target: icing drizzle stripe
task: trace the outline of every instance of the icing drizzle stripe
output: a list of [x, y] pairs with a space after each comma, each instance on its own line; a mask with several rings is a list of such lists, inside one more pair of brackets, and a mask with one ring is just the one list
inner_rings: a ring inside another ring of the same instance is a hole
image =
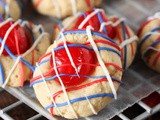
[[38, 71], [39, 71], [42, 78], [43, 82], [45, 85], [47, 91], [49, 95], [51, 100], [54, 104], [54, 105], [56, 108], [56, 109], [61, 116], [62, 116], [62, 115], [58, 107], [57, 106], [57, 105], [53, 98], [48, 86], [46, 82], [45, 77], [44, 77], [40, 68], [37, 62], [36, 65], [38, 69]]
[[[127, 53], [128, 55], [127, 50], [127, 46], [124, 46], [124, 57], [123, 68], [126, 69], [127, 65]], [[122, 22], [122, 26], [123, 34], [123, 39], [126, 40], [126, 31], [125, 24], [126, 23]]]
[[157, 27], [153, 29], [149, 32], [149, 35], [147, 32], [146, 36], [145, 34], [141, 41], [139, 45], [139, 48], [141, 48], [141, 47], [146, 40], [153, 34], [150, 34], [156, 31], [160, 30], [160, 27]]
[[[86, 30], [84, 29], [77, 29], [79, 30], [75, 29], [70, 30], [64, 31], [63, 35], [64, 33], [64, 35], [71, 34], [86, 34]], [[115, 41], [108, 37], [106, 35], [99, 32], [93, 31], [91, 31], [93, 35], [96, 35], [103, 38], [108, 40], [113, 43], [117, 45], [117, 43]], [[59, 39], [63, 36], [59, 36], [59, 38], [57, 39]]]
[[69, 107], [70, 108], [72, 112], [76, 119], [77, 117], [78, 119], [78, 117], [73, 108], [71, 104], [71, 100], [70, 102], [69, 97], [67, 93], [64, 85], [61, 78], [60, 77], [58, 71], [56, 67], [55, 54], [54, 50], [52, 50], [52, 52], [53, 64], [56, 75], [62, 87], [62, 89], [66, 98], [67, 102], [66, 102]]
[[[83, 75], [79, 74], [80, 77], [82, 77], [94, 79], [106, 78], [106, 76], [105, 75], [97, 76], [91, 76]], [[33, 79], [30, 85], [31, 86], [35, 85], [35, 84], [43, 82], [41, 79], [37, 79], [39, 80], [34, 80], [33, 82]], [[74, 77], [75, 75], [75, 77], [78, 75], [74, 74], [59, 74], [59, 77], [66, 76], [70, 76]], [[47, 81], [51, 81], [55, 79], [56, 77], [57, 79], [57, 75], [55, 75], [51, 77], [44, 79]], [[112, 79], [118, 82], [120, 82], [120, 80], [113, 78]]]
[[4, 73], [3, 68], [1, 62], [0, 65], [0, 79], [3, 86], [5, 80], [4, 75]]
[[[105, 79], [107, 78], [102, 78], [97, 80], [96, 80], [89, 83], [83, 85], [77, 86], [71, 88], [67, 88], [66, 91], [68, 92], [81, 89], [87, 87], [88, 87], [95, 84], [103, 82], [109, 82]], [[56, 99], [56, 97], [62, 93], [64, 92], [61, 90], [59, 91], [55, 93], [54, 92], [53, 98]], [[115, 82], [121, 83], [121, 81], [118, 81], [115, 79], [112, 80]]]
[[[96, 98], [103, 97], [114, 97], [112, 93], [104, 93], [100, 94], [96, 94], [87, 96], [88, 99]], [[86, 100], [86, 97], [80, 97], [78, 98], [76, 98], [69, 101], [72, 103], [73, 103]], [[58, 103], [57, 106], [58, 107], [66, 106], [68, 103], [66, 102], [62, 102], [64, 103]], [[50, 105], [45, 107], [46, 111], [47, 110], [51, 108], [55, 106], [52, 104]]]
[[114, 95], [114, 98], [117, 99], [117, 94], [112, 80], [110, 74], [109, 76], [109, 72], [106, 67], [101, 57], [99, 51], [98, 53], [98, 49], [97, 46], [92, 37], [91, 28], [91, 26], [87, 26], [86, 33], [87, 31], [87, 35], [92, 46], [96, 54], [98, 60], [106, 76], [106, 78], [107, 78], [110, 85], [112, 91]]

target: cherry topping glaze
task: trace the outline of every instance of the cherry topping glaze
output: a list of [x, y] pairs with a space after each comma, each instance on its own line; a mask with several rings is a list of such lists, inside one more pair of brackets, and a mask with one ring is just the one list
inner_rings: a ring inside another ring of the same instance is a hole
[[[85, 25], [84, 25], [82, 29], [87, 29], [85, 28], [89, 25], [93, 27], [94, 29], [94, 31], [99, 31], [101, 26], [101, 22], [106, 22], [110, 21], [108, 20], [106, 15], [102, 12], [99, 12], [99, 16], [100, 15], [103, 21], [100, 21], [98, 15], [98, 14], [94, 15], [91, 19], [89, 19]], [[105, 28], [107, 33], [107, 36], [111, 38], [115, 37], [114, 36], [114, 34], [113, 27], [111, 25], [107, 25]], [[85, 15], [80, 15], [82, 16], [78, 17], [78, 21], [77, 19], [75, 26], [74, 27], [76, 30], [78, 27], [86, 17], [83, 16]], [[87, 16], [91, 14], [91, 13], [95, 11], [93, 10], [83, 13]], [[102, 33], [104, 33], [103, 30]]]
[[[28, 37], [31, 36], [31, 33], [25, 32], [28, 31], [26, 28], [19, 26], [21, 25], [16, 25], [12, 30], [8, 36], [5, 44], [7, 45], [9, 49], [12, 53], [12, 54], [16, 55], [17, 54], [21, 54], [28, 50], [30, 46], [30, 43], [28, 39], [32, 37]], [[0, 28], [0, 37], [3, 39], [7, 31], [11, 26], [12, 24], [13, 26], [14, 22], [8, 22], [8, 23], [4, 25], [1, 27]], [[7, 50], [6, 52], [5, 48], [2, 54], [6, 56], [8, 55]], [[1, 42], [0, 45], [1, 47]], [[17, 50], [18, 49], [20, 50]]]
[[[86, 78], [81, 76], [77, 76], [74, 68], [72, 66], [69, 59], [65, 49], [62, 49], [55, 52], [55, 58], [57, 69], [59, 74], [75, 74], [76, 76], [72, 76], [68, 75], [64, 76], [61, 76], [62, 81], [65, 86], [71, 86], [80, 84], [85, 81]], [[94, 69], [95, 68], [87, 64], [94, 64], [95, 62], [95, 53], [92, 51], [85, 48], [79, 47], [70, 47], [68, 48], [70, 52], [74, 62], [78, 70], [79, 75], [85, 75], [89, 76], [93, 71]], [[50, 61], [51, 67], [53, 67], [53, 61], [52, 56]], [[58, 82], [59, 82], [58, 78], [54, 79]], [[55, 76], [55, 71], [54, 74]], [[83, 64], [84, 63], [86, 64]]]

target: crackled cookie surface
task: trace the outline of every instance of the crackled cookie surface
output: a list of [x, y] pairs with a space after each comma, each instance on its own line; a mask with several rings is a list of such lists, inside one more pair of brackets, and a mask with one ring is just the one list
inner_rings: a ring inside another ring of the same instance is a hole
[[158, 72], [160, 72], [160, 31], [159, 33], [160, 27], [160, 13], [157, 13], [153, 16], [148, 18], [148, 22], [147, 20], [141, 27], [139, 31], [140, 44], [139, 46], [142, 57], [146, 64], [148, 66], [152, 69]]
[[41, 55], [45, 53], [47, 49], [50, 44], [50, 39], [48, 34], [44, 32], [42, 26], [40, 25], [33, 25], [32, 23], [25, 21], [20, 20], [16, 21], [11, 21], [13, 20], [9, 18], [9, 19], [0, 22], [0, 73], [0, 86], [4, 87], [7, 86], [18, 87], [23, 86], [24, 82], [27, 80], [29, 80], [32, 75], [33, 70], [34, 72], [34, 67], [35, 63], [39, 58]]
[[31, 81], [31, 85], [34, 89], [37, 97], [40, 102], [51, 114], [60, 116], [71, 119], [90, 116], [91, 115], [96, 114], [106, 106], [106, 105], [110, 103], [112, 97], [118, 97], [116, 92], [121, 82], [122, 70], [120, 54], [120, 49], [116, 43], [112, 40], [106, 36], [98, 32], [91, 30], [90, 25], [85, 29], [81, 29], [69, 30], [64, 32], [60, 34], [59, 38], [48, 49], [45, 55], [40, 58], [37, 64], [33, 79]]
[[78, 12], [86, 11], [91, 9], [95, 7], [97, 7], [101, 4], [102, 0], [32, 0], [32, 2], [35, 8], [39, 13], [49, 16], [57, 17], [58, 18], [62, 18], [76, 14]]
[[21, 14], [21, 10], [17, 0], [0, 0], [0, 18], [3, 19], [3, 18], [6, 19], [10, 17], [14, 19], [14, 20], [18, 20], [16, 19], [20, 18]]
[[54, 27], [53, 40], [57, 39], [59, 35], [60, 31], [64, 31], [70, 29], [84, 29], [89, 25], [93, 27], [95, 31], [98, 31], [106, 35], [117, 43], [121, 49], [121, 57], [123, 68], [126, 69], [129, 67], [134, 59], [136, 53], [137, 47], [137, 42], [138, 38], [134, 33], [130, 27], [125, 23], [124, 18], [119, 18], [115, 16], [109, 16], [111, 17], [106, 16], [103, 10], [101, 9], [95, 9], [90, 11], [79, 13], [81, 14], [76, 14], [75, 16], [69, 17], [63, 20], [59, 25], [55, 25]]

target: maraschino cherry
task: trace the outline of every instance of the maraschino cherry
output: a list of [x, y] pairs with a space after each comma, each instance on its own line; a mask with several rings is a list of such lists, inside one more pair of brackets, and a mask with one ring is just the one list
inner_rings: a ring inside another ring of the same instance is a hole
[[[94, 64], [95, 62], [95, 53], [92, 51], [85, 48], [79, 47], [70, 47], [68, 48], [70, 52], [74, 62], [78, 70], [78, 73], [80, 76], [72, 76], [68, 75], [64, 76], [61, 76], [62, 81], [65, 86], [71, 86], [80, 84], [85, 81], [86, 78], [80, 75], [84, 75], [88, 76], [93, 72], [94, 68], [88, 64]], [[55, 58], [57, 69], [59, 74], [74, 74], [76, 75], [75, 69], [72, 66], [69, 59], [65, 49], [62, 49], [55, 52]], [[50, 62], [52, 68], [53, 66], [53, 60], [51, 56], [51, 60]], [[55, 80], [59, 82], [58, 78]], [[55, 76], [55, 73], [54, 74]]]
[[[28, 35], [31, 36], [31, 33], [29, 34], [26, 29], [26, 28], [23, 27], [19, 25], [16, 25], [12, 30], [8, 36], [5, 44], [6, 44], [9, 49], [14, 55], [21, 54], [28, 50], [30, 46], [30, 41], [32, 40], [28, 40], [32, 37], [28, 37]], [[0, 37], [3, 39], [7, 31], [14, 23], [15, 22], [11, 21], [7, 23], [1, 27], [0, 28]], [[6, 50], [4, 49], [2, 54], [6, 56], [8, 56], [8, 54]], [[0, 45], [1, 47], [1, 42]]]
[[[85, 28], [89, 25], [93, 27], [95, 32], [96, 30], [98, 32], [99, 31], [101, 26], [101, 22], [108, 22], [109, 21], [106, 16], [103, 12], [99, 12], [99, 13], [93, 16], [92, 18], [88, 20], [84, 26], [83, 25], [82, 29], [87, 29]], [[108, 37], [113, 38], [115, 37], [114, 31], [114, 27], [113, 29], [112, 25], [109, 25], [105, 26], [105, 27], [107, 34]], [[81, 15], [81, 16], [77, 18], [76, 25], [75, 23], [74, 29], [77, 29], [78, 27], [86, 17], [83, 15]], [[90, 10], [92, 11], [88, 11], [84, 13], [86, 16], [90, 15], [93, 11], [94, 13], [94, 10]], [[99, 20], [98, 14], [101, 16], [101, 19], [102, 21]], [[104, 33], [103, 30], [102, 33]]]

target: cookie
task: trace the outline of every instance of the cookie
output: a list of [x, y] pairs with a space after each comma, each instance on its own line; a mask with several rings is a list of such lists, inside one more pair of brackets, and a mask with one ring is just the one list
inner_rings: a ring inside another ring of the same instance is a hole
[[32, 0], [32, 2], [36, 10], [40, 13], [44, 15], [60, 18], [62, 18], [76, 14], [77, 12], [81, 12], [85, 11], [90, 10], [95, 7], [97, 7], [101, 4], [102, 0]]
[[29, 22], [20, 20], [16, 21], [12, 21], [10, 18], [0, 23], [0, 47], [1, 45], [0, 52], [0, 86], [4, 88], [5, 86], [18, 87], [23, 86], [23, 85], [25, 81], [30, 79], [35, 68], [34, 66], [36, 61], [38, 60], [41, 55], [45, 53], [47, 49], [50, 44], [50, 38], [48, 34], [44, 32], [43, 27], [40, 25], [35, 25]]
[[[120, 46], [121, 50], [121, 56], [123, 68], [126, 69], [129, 67], [134, 59], [136, 53], [137, 47], [137, 42], [138, 38], [134, 33], [132, 29], [126, 24], [123, 18], [119, 18], [115, 16], [109, 16], [111, 17], [106, 16], [103, 10], [101, 9], [94, 9], [94, 10], [83, 12], [74, 16], [69, 17], [65, 19], [58, 25], [56, 25], [54, 26], [53, 41], [58, 37], [60, 31], [64, 31], [70, 29], [75, 29], [79, 28], [81, 29], [85, 29], [87, 25], [89, 25], [93, 27], [94, 29], [95, 30], [100, 32], [106, 35], [110, 38], [112, 39]], [[91, 16], [93, 17], [90, 17]]]
[[118, 45], [111, 39], [105, 35], [99, 32], [92, 30], [92, 26], [87, 26], [86, 29], [77, 29], [67, 30], [61, 33], [59, 37], [48, 49], [45, 55], [41, 57], [36, 65], [37, 66], [34, 73], [33, 79], [31, 79], [31, 86], [33, 86], [36, 96], [44, 108], [54, 115], [61, 116], [69, 119], [73, 119], [78, 118], [90, 116], [96, 114], [106, 106], [111, 101], [112, 97], [117, 98], [117, 94], [116, 92], [121, 82], [122, 72], [123, 71], [122, 67], [120, 49]]
[[3, 19], [3, 18], [6, 19], [10, 17], [14, 19], [15, 20], [19, 19], [21, 15], [21, 9], [19, 5], [17, 0], [0, 0], [0, 18]]
[[138, 34], [140, 39], [139, 49], [141, 53], [142, 57], [142, 58], [146, 64], [148, 66], [152, 69], [155, 70], [155, 71], [160, 73], [160, 31], [159, 33], [160, 27], [160, 13], [156, 13], [154, 16], [150, 17], [149, 18], [141, 27], [139, 30]]

